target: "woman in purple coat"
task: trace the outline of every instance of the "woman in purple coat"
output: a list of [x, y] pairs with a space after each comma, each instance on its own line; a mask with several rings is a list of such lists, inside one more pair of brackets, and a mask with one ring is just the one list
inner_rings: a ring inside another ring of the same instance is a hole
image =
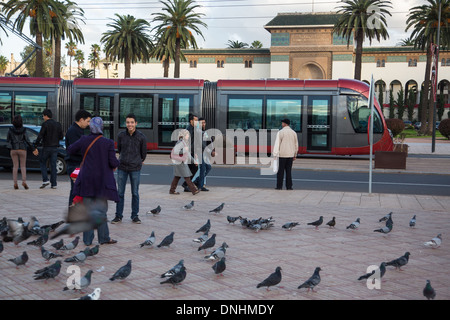
[[[93, 144], [87, 153], [84, 162], [76, 180], [73, 191], [75, 195], [82, 197], [84, 205], [92, 209], [100, 210], [105, 220], [98, 228], [98, 240], [100, 244], [110, 244], [118, 242], [109, 237], [109, 229], [106, 220], [106, 215], [108, 208], [107, 200], [118, 202], [119, 200], [114, 173], [114, 171], [119, 165], [115, 150], [113, 141], [102, 136]], [[78, 153], [84, 155], [88, 147], [94, 139], [103, 134], [103, 120], [99, 117], [91, 118], [90, 127], [91, 134], [87, 136], [83, 136], [77, 141], [68, 147], [67, 151], [70, 154]], [[83, 240], [85, 245], [91, 245], [94, 237], [94, 230], [83, 232]]]

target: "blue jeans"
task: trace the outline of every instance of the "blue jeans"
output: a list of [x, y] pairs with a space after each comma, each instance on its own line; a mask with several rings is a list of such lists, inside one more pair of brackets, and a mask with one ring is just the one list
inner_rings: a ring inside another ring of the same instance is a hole
[[132, 195], [131, 208], [132, 210], [131, 215], [131, 219], [137, 217], [139, 212], [139, 193], [140, 175], [140, 171], [126, 171], [119, 169], [117, 171], [117, 179], [119, 200], [116, 205], [116, 216], [123, 219], [124, 204], [125, 200], [124, 200], [126, 185], [128, 177], [130, 177], [131, 191]]
[[44, 147], [40, 153], [40, 158], [39, 156], [42, 178], [43, 182], [45, 182], [49, 181], [48, 177], [47, 168], [47, 161], [50, 160], [49, 162], [50, 168], [50, 180], [51, 186], [56, 186], [57, 184], [56, 179], [57, 181], [57, 173], [56, 169], [57, 155], [58, 152], [57, 147]]
[[[96, 210], [101, 211], [101, 216], [105, 215], [104, 216], [106, 220], [106, 216], [108, 208], [108, 204], [106, 199], [93, 198], [89, 197], [83, 197], [83, 204], [90, 210]], [[101, 244], [110, 241], [108, 223], [104, 222], [97, 228], [98, 242]], [[83, 232], [83, 240], [84, 244], [88, 246], [91, 245], [94, 238], [94, 230], [91, 230]]]
[[67, 163], [67, 168], [66, 170], [69, 177], [70, 182], [71, 186], [69, 196], [69, 206], [72, 205], [73, 200], [75, 196], [74, 196], [72, 192], [73, 192], [74, 182], [70, 176], [75, 169], [80, 166], [79, 164], [77, 165]]
[[202, 158], [202, 162], [203, 163], [199, 164], [198, 173], [198, 177], [194, 179], [196, 181], [193, 181], [197, 186], [200, 189], [204, 187], [205, 181], [205, 177], [207, 176], [211, 169], [212, 168], [210, 164], [207, 164], [204, 160], [204, 158]]

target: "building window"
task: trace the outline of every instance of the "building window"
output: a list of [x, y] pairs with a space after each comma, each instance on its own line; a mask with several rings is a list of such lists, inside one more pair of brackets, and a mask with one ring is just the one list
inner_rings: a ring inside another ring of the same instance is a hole
[[411, 59], [413, 58], [409, 59], [408, 64], [409, 67], [417, 67], [417, 59]]
[[450, 66], [450, 58], [442, 58], [441, 62], [441, 66], [443, 67], [446, 66]]
[[245, 63], [245, 68], [252, 68], [252, 61], [250, 60], [246, 60]]
[[217, 60], [217, 68], [224, 68], [224, 61], [223, 60], [219, 60], [218, 62]]
[[385, 59], [378, 59], [376, 64], [378, 68], [379, 67], [385, 67]]
[[197, 68], [197, 61], [195, 60], [190, 60], [190, 68]]

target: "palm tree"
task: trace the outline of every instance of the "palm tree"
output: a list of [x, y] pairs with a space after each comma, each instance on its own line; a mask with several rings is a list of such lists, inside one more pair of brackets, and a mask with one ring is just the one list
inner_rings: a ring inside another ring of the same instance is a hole
[[145, 19], [137, 19], [130, 15], [124, 15], [114, 14], [118, 19], [113, 19], [112, 23], [107, 24], [107, 26], [113, 29], [104, 33], [101, 39], [101, 43], [104, 44], [104, 50], [107, 58], [112, 61], [117, 60], [123, 60], [125, 65], [125, 78], [130, 78], [131, 66], [132, 63], [136, 63], [140, 61], [144, 63], [148, 62], [150, 58], [150, 53], [153, 46], [150, 37], [147, 33], [150, 25]]
[[95, 68], [99, 66], [100, 58], [100, 53], [101, 49], [100, 45], [96, 44], [92, 44], [91, 47], [91, 52], [88, 58], [90, 60], [88, 60], [91, 65], [94, 69], [94, 79], [95, 77]]
[[174, 52], [170, 51], [168, 47], [164, 41], [160, 38], [161, 39], [158, 39], [155, 46], [151, 52], [151, 57], [155, 58], [161, 61], [163, 61], [164, 76], [166, 79], [169, 75], [169, 71], [170, 61], [175, 59], [174, 58]]
[[[43, 38], [49, 38], [52, 32], [53, 25], [49, 23], [52, 19], [55, 13], [59, 10], [57, 2], [53, 0], [10, 0], [4, 4], [3, 10], [5, 13], [7, 20], [11, 20], [12, 16], [16, 16], [13, 24], [18, 31], [22, 32], [26, 22], [29, 21], [30, 34], [36, 38], [36, 44], [42, 48], [43, 46]], [[43, 63], [43, 53], [41, 48], [36, 51], [36, 61], [35, 76], [40, 77], [44, 76]]]
[[236, 49], [249, 47], [247, 43], [244, 43], [238, 40], [228, 40], [228, 47], [226, 48]]
[[[7, 33], [5, 29], [2, 25], [1, 23], [0, 25], [0, 30], [3, 31], [7, 36]], [[5, 18], [3, 14], [1, 12], [0, 14], [0, 21], [4, 20]], [[0, 36], [0, 45], [3, 44]], [[0, 3], [1, 6], [4, 6], [4, 4], [2, 3]]]
[[95, 70], [91, 69], [87, 69], [83, 68], [78, 70], [77, 78], [94, 78], [95, 74]]
[[405, 39], [401, 39], [397, 44], [397, 45], [402, 46], [414, 46], [414, 38], [413, 40], [411, 36]]
[[263, 47], [263, 43], [257, 40], [256, 40], [252, 42], [250, 48], [257, 49], [261, 48]]
[[9, 63], [8, 59], [5, 56], [1, 55], [0, 56], [0, 74], [3, 75], [4, 75], [4, 74]]
[[83, 9], [79, 8], [76, 3], [69, 0], [62, 2], [55, 0], [58, 3], [60, 11], [56, 13], [52, 19], [53, 28], [52, 37], [55, 46], [54, 72], [53, 76], [59, 78], [61, 69], [61, 46], [62, 40], [66, 40], [67, 38], [71, 41], [84, 44], [84, 37], [78, 23], [80, 21], [84, 22], [83, 17], [84, 13]]
[[200, 19], [205, 15], [201, 13], [195, 13], [194, 10], [201, 6], [194, 4], [194, 0], [168, 0], [168, 2], [160, 1], [163, 5], [162, 12], [158, 13], [153, 13], [154, 17], [153, 22], [160, 23], [152, 29], [156, 31], [156, 38], [162, 39], [166, 44], [168, 50], [174, 52], [174, 78], [180, 78], [180, 62], [182, 58], [181, 49], [186, 48], [190, 46], [195, 49], [198, 48], [196, 40], [192, 33], [193, 32], [205, 39], [199, 27], [201, 26], [206, 27], [208, 26]]
[[76, 43], [72, 42], [74, 41], [70, 41], [66, 43], [65, 47], [68, 51], [69, 61], [69, 77], [70, 81], [72, 78], [72, 69], [71, 67], [72, 57], [74, 57], [76, 53], [77, 47]]
[[[428, 135], [432, 133], [432, 125], [434, 108], [432, 106], [432, 100], [429, 96], [429, 91], [431, 83], [431, 70], [432, 60], [431, 43], [437, 44], [437, 35], [439, 12], [439, 0], [427, 0], [427, 4], [422, 5], [411, 8], [410, 12], [406, 21], [407, 25], [406, 30], [413, 29], [411, 36], [414, 42], [414, 47], [427, 52], [427, 59], [425, 72], [424, 85], [421, 97], [421, 119], [422, 125], [419, 133]], [[441, 23], [440, 44], [441, 48], [447, 48], [450, 44], [450, 32], [448, 32], [450, 23], [450, 0], [440, 0], [441, 4]]]
[[381, 40], [381, 38], [386, 39], [389, 37], [386, 27], [387, 27], [385, 14], [392, 16], [388, 9], [392, 7], [390, 0], [341, 0], [344, 4], [338, 7], [339, 9], [337, 12], [340, 16], [334, 27], [334, 32], [339, 35], [347, 39], [347, 45], [348, 47], [352, 38], [356, 41], [355, 60], [355, 64], [354, 79], [361, 80], [363, 42], [367, 38], [371, 44], [373, 39]]
[[74, 58], [77, 63], [79, 71], [81, 69], [81, 65], [83, 64], [85, 60], [84, 53], [82, 50], [78, 49], [79, 50], [76, 50]]

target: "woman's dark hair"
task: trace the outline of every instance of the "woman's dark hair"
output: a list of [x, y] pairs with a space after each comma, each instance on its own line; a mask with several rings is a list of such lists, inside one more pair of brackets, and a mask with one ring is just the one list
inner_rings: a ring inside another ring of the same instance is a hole
[[19, 129], [23, 127], [23, 121], [21, 115], [15, 115], [12, 122], [13, 126], [17, 129]]

